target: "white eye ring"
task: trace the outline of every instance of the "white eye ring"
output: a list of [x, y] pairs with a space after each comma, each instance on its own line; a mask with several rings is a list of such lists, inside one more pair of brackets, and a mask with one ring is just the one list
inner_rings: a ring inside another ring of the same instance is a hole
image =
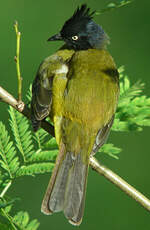
[[79, 37], [75, 35], [76, 36], [72, 36], [72, 40], [76, 41], [76, 39], [77, 41]]

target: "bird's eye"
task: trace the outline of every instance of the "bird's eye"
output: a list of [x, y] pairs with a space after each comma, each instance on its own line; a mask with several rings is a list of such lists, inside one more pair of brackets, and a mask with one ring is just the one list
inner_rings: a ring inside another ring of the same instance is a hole
[[76, 41], [76, 39], [77, 41], [79, 37], [77, 36], [72, 36], [72, 40]]

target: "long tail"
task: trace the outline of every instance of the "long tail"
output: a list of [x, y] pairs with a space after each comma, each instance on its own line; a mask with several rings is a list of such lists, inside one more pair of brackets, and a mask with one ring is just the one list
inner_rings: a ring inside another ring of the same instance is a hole
[[84, 209], [85, 196], [88, 171], [88, 164], [83, 163], [83, 161], [81, 157], [81, 153], [75, 155], [70, 152], [66, 152], [64, 144], [61, 144], [60, 149], [52, 175], [45, 195], [43, 200], [42, 205], [41, 211], [45, 214], [51, 214], [54, 212], [64, 211], [64, 214], [71, 224], [75, 225], [79, 225], [82, 220]]

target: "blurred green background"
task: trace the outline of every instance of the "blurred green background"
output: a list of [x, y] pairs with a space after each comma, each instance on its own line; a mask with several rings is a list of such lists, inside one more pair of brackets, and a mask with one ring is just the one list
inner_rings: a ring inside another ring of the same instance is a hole
[[[6, 0], [1, 2], [0, 25], [1, 30], [0, 37], [0, 51], [1, 55], [0, 68], [1, 72], [0, 79], [0, 85], [16, 96], [17, 94], [17, 82], [15, 64], [13, 59], [15, 52], [16, 39], [13, 24], [15, 20], [18, 20], [20, 29], [22, 33], [21, 42], [21, 69], [23, 80], [23, 95], [25, 95], [31, 82], [32, 82], [40, 62], [46, 57], [53, 53], [62, 44], [58, 43], [47, 43], [46, 40], [52, 35], [58, 32], [64, 21], [70, 17], [77, 5], [86, 1], [72, 0], [53, 1], [47, 0]], [[125, 65], [126, 71], [133, 83], [140, 79], [146, 83], [144, 93], [150, 97], [150, 84], [149, 80], [150, 74], [150, 16], [149, 18], [150, 1], [146, 0], [141, 1], [135, 0], [132, 4], [114, 11], [95, 17], [95, 21], [101, 25], [111, 38], [111, 43], [109, 49], [118, 66]], [[90, 169], [88, 183], [85, 212], [83, 222], [79, 229], [83, 230], [98, 229], [125, 230], [129, 229], [144, 230], [150, 229], [150, 214], [138, 204], [101, 176], [98, 175]], [[119, 161], [104, 155], [98, 156], [101, 161], [150, 198], [150, 181], [149, 177], [150, 171], [150, 145], [149, 138], [150, 128], [144, 128], [143, 132], [135, 133], [116, 133], [112, 132], [109, 138], [109, 142], [113, 142], [117, 146], [123, 148]], [[37, 217], [41, 224], [39, 230], [60, 229], [70, 230], [74, 228], [67, 222], [62, 213], [49, 216], [41, 215], [40, 208], [42, 199], [49, 179], [49, 175], [40, 175], [35, 178], [27, 177], [18, 179], [8, 192], [8, 194], [14, 197], [21, 197], [21, 201], [17, 203], [16, 210], [28, 210], [32, 219]], [[105, 0], [87, 0], [86, 3], [93, 9], [99, 10], [106, 6], [109, 1]], [[3, 120], [6, 125], [9, 118], [6, 105], [0, 103], [0, 120]]]

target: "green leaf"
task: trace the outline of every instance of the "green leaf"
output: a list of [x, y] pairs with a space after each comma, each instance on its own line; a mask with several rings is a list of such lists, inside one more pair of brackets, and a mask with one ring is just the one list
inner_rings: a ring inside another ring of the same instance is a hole
[[8, 208], [4, 211], [9, 212], [11, 209], [11, 207], [13, 203], [14, 203], [16, 199], [13, 199], [9, 201], [1, 200], [0, 201], [0, 210], [2, 208], [6, 208], [6, 207]]
[[44, 144], [46, 144], [51, 138], [50, 134], [48, 133], [43, 129], [39, 129], [38, 131], [34, 133], [35, 136], [34, 137], [38, 145], [39, 150], [40, 149], [44, 149]]
[[100, 15], [104, 13], [112, 10], [117, 9], [126, 5], [132, 2], [134, 0], [118, 0], [111, 2], [107, 4], [107, 6], [103, 9], [102, 9], [97, 12], [96, 11], [96, 15]]
[[0, 124], [0, 168], [7, 172], [8, 176], [11, 178], [13, 178], [15, 174], [19, 167], [19, 160], [17, 156], [16, 155], [16, 151], [13, 145], [13, 143], [14, 142], [10, 141], [10, 136], [9, 136], [7, 131], [3, 123], [1, 121]]
[[21, 199], [19, 198], [12, 198], [14, 199], [9, 198], [8, 200], [8, 197], [6, 201], [4, 198], [1, 198], [0, 201], [0, 209], [4, 209], [5, 213], [9, 213], [11, 211], [13, 204], [17, 201]]
[[140, 131], [142, 130], [142, 126], [150, 126], [150, 99], [145, 96], [139, 96], [143, 89], [144, 85], [143, 83], [139, 82], [133, 85], [130, 84], [129, 78], [125, 75], [124, 75], [122, 70], [121, 74], [120, 89], [120, 98], [116, 114], [114, 123], [112, 127], [112, 130], [117, 131]]
[[121, 149], [117, 147], [113, 147], [115, 146], [112, 144], [105, 144], [100, 148], [99, 152], [102, 152], [116, 159], [118, 159], [118, 156], [115, 156], [121, 152]]
[[11, 107], [9, 107], [10, 118], [10, 122], [11, 128], [13, 132], [16, 143], [16, 145], [18, 149], [22, 156], [24, 162], [27, 162], [30, 157], [33, 153], [34, 147], [33, 143], [32, 134], [30, 128], [29, 121], [21, 114], [17, 111], [15, 110]]
[[26, 96], [27, 100], [27, 103], [30, 103], [31, 102], [32, 92], [32, 84], [30, 84], [29, 89], [27, 92]]
[[29, 214], [26, 212], [21, 211], [17, 213], [13, 218], [13, 223], [18, 227], [19, 227], [20, 230], [37, 230], [39, 226], [39, 222], [36, 219], [31, 221], [30, 223], [29, 220]]
[[17, 177], [21, 176], [28, 175], [32, 176], [36, 174], [43, 174], [48, 172], [52, 172], [54, 165], [54, 163], [33, 163], [33, 164], [26, 166], [21, 166], [19, 170], [18, 170], [16, 175]]
[[13, 218], [13, 222], [14, 222], [19, 226], [21, 226], [21, 228], [25, 228], [27, 225], [29, 221], [29, 214], [26, 212], [21, 211], [17, 213]]
[[58, 149], [58, 144], [57, 146], [56, 139], [55, 138], [51, 138], [48, 142], [44, 144], [44, 149], [47, 150], [54, 150]]
[[55, 150], [49, 150], [49, 151], [47, 150], [43, 151], [39, 150], [32, 155], [30, 159], [30, 162], [43, 162], [47, 161], [45, 162], [51, 162], [49, 161], [54, 162], [55, 162], [57, 154], [58, 154], [58, 150], [57, 149]]
[[134, 85], [130, 86], [130, 82], [127, 76], [126, 75], [123, 82], [120, 82], [120, 94], [119, 105], [117, 106], [124, 106], [124, 103], [130, 102], [128, 101], [130, 100], [141, 93], [144, 86], [144, 84], [140, 82], [135, 83]]
[[5, 207], [4, 208], [5, 212], [8, 213], [11, 211], [13, 205], [12, 204], [14, 201], [13, 199], [12, 201], [10, 201], [11, 204], [7, 206]]
[[32, 220], [28, 225], [27, 230], [34, 230], [38, 229], [38, 228], [40, 224], [36, 219], [34, 220]]

